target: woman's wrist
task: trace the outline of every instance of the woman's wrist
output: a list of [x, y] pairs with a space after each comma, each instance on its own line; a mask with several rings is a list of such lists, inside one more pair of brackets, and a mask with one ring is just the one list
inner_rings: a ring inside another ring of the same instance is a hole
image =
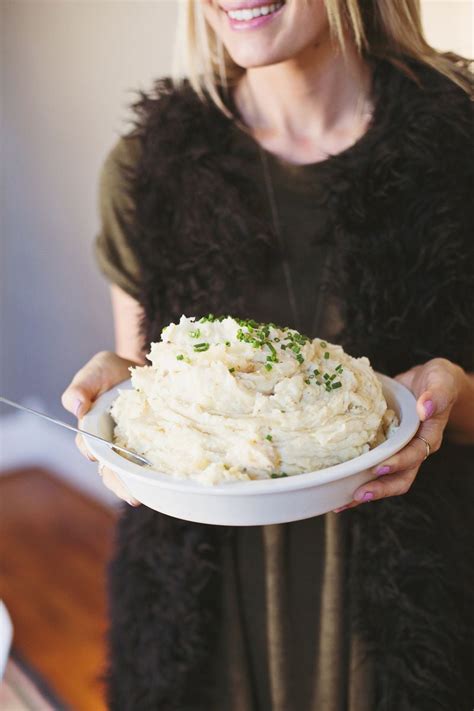
[[450, 441], [460, 444], [474, 444], [474, 373], [468, 373], [462, 367], [452, 363], [454, 370], [457, 387], [457, 395], [451, 411], [446, 430], [446, 434]]

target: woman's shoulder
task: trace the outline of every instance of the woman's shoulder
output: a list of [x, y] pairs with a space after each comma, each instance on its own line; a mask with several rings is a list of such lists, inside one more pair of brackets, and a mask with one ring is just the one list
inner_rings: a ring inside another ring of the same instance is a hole
[[142, 144], [140, 138], [134, 130], [118, 137], [109, 150], [103, 162], [101, 174], [101, 182], [103, 186], [113, 188], [125, 187], [129, 176], [136, 167], [142, 155]]
[[473, 109], [472, 92], [474, 88], [473, 77], [467, 69], [462, 70], [453, 63], [452, 68], [462, 82], [462, 86], [436, 68], [420, 62], [412, 60], [406, 63], [406, 68], [402, 75], [400, 88], [400, 93], [394, 92], [392, 98], [393, 102], [398, 104], [400, 112], [406, 115], [411, 112], [412, 117], [423, 120], [430, 119], [429, 124], [437, 123], [441, 126], [451, 124], [453, 128], [466, 128], [467, 124], [472, 122]]
[[177, 83], [166, 77], [155, 80], [149, 91], [139, 90], [137, 99], [130, 105], [132, 127], [117, 138], [107, 153], [103, 163], [102, 174], [104, 178], [113, 184], [120, 183], [136, 168], [145, 151], [147, 141], [152, 134], [152, 140], [163, 139], [160, 143], [164, 143], [168, 137], [172, 147], [185, 126], [190, 129], [193, 119], [208, 108], [206, 99], [200, 99], [187, 80]]

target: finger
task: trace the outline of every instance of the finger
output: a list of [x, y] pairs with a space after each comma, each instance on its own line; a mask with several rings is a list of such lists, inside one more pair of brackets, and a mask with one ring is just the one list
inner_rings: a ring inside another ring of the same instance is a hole
[[425, 421], [435, 416], [446, 416], [449, 412], [457, 396], [458, 390], [458, 383], [456, 377], [456, 372], [453, 364], [443, 359], [434, 359], [424, 367], [420, 385], [422, 389], [420, 393], [414, 393], [418, 395], [417, 406], [417, 410], [421, 420]]
[[356, 502], [365, 503], [388, 497], [402, 495], [408, 492], [416, 477], [418, 471], [418, 467], [394, 474], [385, 476], [368, 482], [354, 492], [354, 499]]
[[78, 433], [75, 438], [75, 443], [82, 455], [91, 461], [98, 461], [89, 451], [83, 437]]
[[[375, 477], [384, 476], [416, 467], [419, 467], [426, 457], [426, 447], [423, 441], [415, 436], [404, 448], [394, 455], [370, 470]], [[423, 434], [423, 430], [421, 426], [417, 432], [424, 437], [430, 444], [431, 450], [431, 441]]]
[[61, 396], [61, 401], [64, 408], [79, 418], [86, 414], [90, 408], [92, 403], [92, 398], [89, 394], [85, 386], [81, 384], [75, 384], [71, 383]]
[[133, 506], [137, 506], [141, 504], [133, 497], [115, 472], [104, 466], [100, 465], [99, 470], [104, 485], [114, 493], [118, 497]]
[[61, 400], [64, 408], [79, 417], [85, 415], [97, 397], [128, 376], [132, 362], [119, 357], [115, 354], [107, 351], [101, 351], [92, 357], [85, 366], [78, 371], [62, 395]]
[[[430, 451], [429, 453], [432, 454], [439, 450], [441, 446], [445, 429], [447, 422], [447, 417], [434, 417], [420, 424], [417, 434], [421, 436], [428, 442]], [[425, 456], [426, 454], [426, 446], [425, 448]]]
[[352, 508], [354, 508], [360, 505], [360, 502], [353, 501], [341, 507], [337, 508], [333, 510], [333, 513], [339, 513], [345, 510]]
[[413, 386], [414, 380], [418, 372], [419, 372], [420, 366], [415, 366], [415, 367], [396, 375], [394, 379], [402, 384], [410, 390], [412, 390]]

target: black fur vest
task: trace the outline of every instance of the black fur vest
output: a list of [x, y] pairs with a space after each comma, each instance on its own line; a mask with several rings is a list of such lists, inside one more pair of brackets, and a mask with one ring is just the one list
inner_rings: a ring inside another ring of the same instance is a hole
[[[440, 355], [474, 371], [472, 260], [472, 115], [467, 95], [432, 70], [412, 65], [418, 82], [382, 61], [375, 72], [376, 109], [373, 127], [354, 149], [333, 159], [327, 187], [327, 201], [338, 258], [333, 284], [346, 324], [337, 339], [351, 355], [367, 355], [376, 369], [391, 375]], [[347, 561], [352, 620], [375, 655], [377, 711], [467, 711], [472, 708], [469, 647], [472, 620], [473, 560], [468, 561], [472, 545], [472, 448], [446, 444], [423, 465], [414, 486], [406, 496], [393, 498], [343, 513], [350, 521], [351, 556]], [[147, 343], [159, 339], [162, 326], [183, 314], [228, 313], [251, 317], [250, 284], [264, 278], [267, 262], [275, 257], [275, 236], [261, 215], [240, 157], [229, 152], [230, 121], [210, 103], [202, 103], [188, 86], [173, 90], [168, 82], [158, 82], [152, 95], [143, 94], [136, 106], [136, 130], [144, 153], [131, 178], [137, 230], [133, 247], [142, 269], [143, 332]], [[218, 618], [219, 540], [233, 530], [179, 521], [142, 507], [124, 513], [118, 529], [118, 553], [111, 567], [111, 680], [121, 675], [137, 648], [153, 650], [140, 661], [139, 672], [154, 679], [147, 696], [138, 698], [133, 678], [111, 694], [111, 708], [123, 711], [176, 711], [205, 708], [206, 691], [212, 684], [206, 663]], [[154, 576], [154, 601], [141, 593], [139, 579]], [[146, 621], [141, 626], [129, 613], [146, 609]], [[132, 633], [141, 636], [134, 646], [127, 643]]]

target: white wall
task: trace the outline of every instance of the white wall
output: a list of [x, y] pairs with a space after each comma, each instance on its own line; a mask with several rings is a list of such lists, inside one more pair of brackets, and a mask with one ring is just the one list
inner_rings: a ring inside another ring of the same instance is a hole
[[474, 58], [474, 0], [421, 0], [423, 21], [426, 35], [431, 45], [437, 49], [445, 51], [455, 51], [461, 55], [470, 58]]
[[138, 86], [148, 86], [152, 78], [169, 72], [176, 10], [175, 0], [153, 2], [2, 0], [2, 109], [4, 125], [2, 135], [2, 238], [4, 245], [2, 276], [2, 362], [3, 387], [14, 400], [35, 393], [51, 412], [61, 413], [59, 396], [74, 371], [95, 351], [112, 345], [112, 327], [106, 287], [93, 262], [91, 244], [98, 227], [96, 204], [98, 172], [105, 153], [125, 126], [126, 108]]
[[[34, 395], [38, 407], [68, 419], [60, 404], [60, 395], [73, 373], [97, 350], [113, 346], [111, 316], [107, 287], [94, 264], [91, 245], [98, 228], [97, 207], [97, 178], [102, 159], [118, 134], [126, 128], [127, 107], [136, 88], [149, 86], [151, 79], [170, 72], [173, 38], [178, 0], [122, 0], [0, 0], [1, 22], [1, 202], [2, 276], [0, 282], [2, 312], [1, 343], [1, 391], [8, 397], [22, 401]], [[425, 0], [424, 15], [429, 37], [437, 48], [451, 48], [472, 55], [472, 4], [463, 0]], [[27, 456], [52, 466], [56, 460], [46, 457], [44, 448], [62, 453], [57, 466], [78, 479], [91, 476], [93, 467], [84, 461], [84, 473], [73, 452], [73, 437], [66, 433], [71, 453], [69, 465], [59, 442], [60, 430], [54, 435], [49, 424], [39, 432], [35, 424], [37, 446]], [[3, 465], [23, 462], [21, 452], [11, 437], [3, 439]], [[21, 419], [21, 431], [27, 435], [29, 420]], [[13, 414], [9, 413], [9, 433]]]
[[[97, 350], [113, 347], [113, 333], [107, 286], [94, 264], [91, 245], [98, 228], [97, 203], [97, 179], [102, 159], [117, 136], [127, 128], [128, 105], [133, 98], [133, 90], [148, 87], [152, 79], [170, 72], [177, 0], [147, 2], [103, 0], [1, 0], [1, 209], [2, 271], [0, 283], [1, 315], [1, 392], [9, 398], [23, 402], [33, 395], [35, 407], [73, 421], [60, 405], [60, 395], [75, 371]], [[103, 491], [95, 475], [95, 467], [75, 454], [72, 434], [1, 407], [3, 431], [0, 450], [0, 468], [35, 463], [55, 469], [92, 493]], [[23, 440], [13, 435], [19, 430]]]

